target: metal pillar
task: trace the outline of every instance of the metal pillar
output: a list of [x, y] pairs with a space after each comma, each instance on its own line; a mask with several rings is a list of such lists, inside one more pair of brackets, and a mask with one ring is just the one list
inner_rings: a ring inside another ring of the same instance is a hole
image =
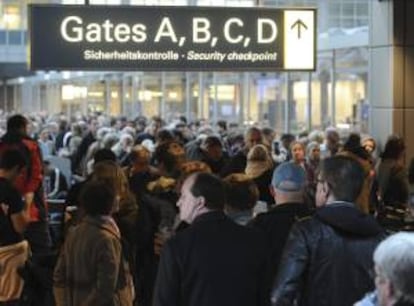
[[289, 106], [292, 100], [292, 94], [290, 80], [290, 72], [286, 72], [286, 91], [285, 108], [285, 112], [284, 129], [285, 133], [289, 133], [290, 131], [290, 110]]
[[191, 75], [190, 72], [185, 72], [185, 103], [186, 101], [185, 112], [186, 117], [190, 122], [191, 110], [191, 100], [190, 79]]
[[161, 74], [161, 87], [160, 106], [160, 111], [161, 117], [165, 119], [166, 113], [166, 102], [165, 98], [166, 94], [166, 72], [163, 71]]
[[312, 74], [310, 71], [308, 74], [308, 80], [307, 105], [307, 127], [308, 131], [311, 131], [313, 122], [312, 121]]
[[120, 74], [121, 82], [120, 86], [121, 88], [121, 94], [120, 109], [120, 113], [121, 115], [125, 115], [125, 111], [127, 110], [126, 106], [127, 100], [125, 96], [127, 92], [126, 85], [126, 79], [127, 77], [122, 74]]
[[204, 82], [203, 78], [204, 76], [203, 72], [199, 72], [198, 74], [199, 80], [199, 84], [198, 103], [198, 108], [197, 115], [199, 119], [204, 117]]
[[213, 72], [213, 85], [215, 90], [214, 91], [213, 111], [213, 120], [214, 124], [216, 124], [218, 119], [218, 91], [217, 76], [216, 72]]
[[332, 59], [331, 78], [331, 124], [332, 126], [336, 126], [336, 52], [334, 49], [332, 52]]
[[239, 94], [239, 98], [240, 102], [239, 117], [239, 123], [243, 125], [246, 118], [245, 117], [245, 108], [247, 108], [248, 112], [247, 120], [250, 120], [250, 115], [249, 117], [250, 111], [250, 102], [249, 104], [250, 98], [250, 80], [249, 76], [250, 76], [248, 72], [244, 72], [243, 75], [243, 89], [242, 91], [243, 93], [241, 98]]
[[105, 89], [105, 112], [108, 114], [110, 114], [111, 99], [110, 84], [110, 80], [107, 78], [106, 77], [104, 81]]

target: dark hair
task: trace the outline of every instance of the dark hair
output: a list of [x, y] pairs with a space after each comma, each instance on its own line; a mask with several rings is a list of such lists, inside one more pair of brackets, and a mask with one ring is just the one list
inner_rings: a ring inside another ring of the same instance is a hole
[[188, 121], [186, 116], [182, 115], [180, 117], [179, 115], [179, 120], [186, 125]]
[[17, 169], [22, 169], [26, 164], [26, 160], [24, 156], [19, 150], [15, 149], [7, 149], [1, 154], [0, 161], [0, 167], [1, 169], [10, 170], [17, 166], [19, 168]]
[[337, 200], [350, 202], [354, 202], [360, 194], [365, 177], [364, 170], [358, 161], [350, 157], [338, 155], [333, 157], [327, 158], [322, 161], [320, 170], [322, 178], [329, 186], [331, 191]]
[[84, 209], [86, 214], [92, 216], [103, 215], [107, 215], [111, 214], [114, 204], [116, 195], [113, 186], [113, 184], [109, 183], [105, 180], [92, 180], [85, 185], [82, 189], [80, 197], [80, 201], [81, 205]]
[[163, 164], [166, 170], [169, 171], [174, 171], [177, 164], [178, 156], [175, 155], [170, 152], [169, 151], [170, 147], [174, 145], [182, 146], [181, 144], [175, 141], [167, 141], [169, 142], [164, 142], [158, 145], [156, 148], [153, 156], [155, 161], [157, 162], [157, 165]]
[[280, 140], [281, 141], [283, 146], [287, 149], [289, 149], [292, 142], [295, 141], [296, 138], [295, 137], [293, 134], [290, 134], [286, 133], [281, 135]]
[[202, 147], [206, 149], [206, 148], [211, 147], [221, 147], [223, 146], [221, 141], [219, 137], [214, 135], [209, 135], [211, 136], [207, 136], [202, 142]]
[[23, 116], [19, 114], [18, 114], [10, 117], [7, 121], [7, 130], [8, 132], [12, 131], [16, 131], [27, 126], [28, 122], [28, 120]]
[[359, 134], [355, 133], [351, 133], [345, 142], [343, 146], [343, 150], [346, 151], [350, 152], [354, 154], [363, 159], [367, 160], [371, 157], [370, 156], [369, 154], [361, 144], [361, 138]]
[[116, 162], [116, 157], [115, 153], [112, 150], [104, 148], [103, 149], [99, 149], [94, 155], [94, 162], [95, 164], [102, 161], [111, 161]]
[[174, 141], [174, 136], [173, 132], [167, 129], [163, 128], [158, 131], [156, 137], [155, 137], [158, 142], [161, 143], [165, 142]]
[[404, 140], [400, 137], [393, 135], [388, 138], [388, 139], [386, 143], [385, 148], [381, 156], [382, 159], [398, 159], [405, 150], [405, 145]]
[[64, 132], [67, 130], [68, 122], [66, 120], [62, 119], [61, 121], [60, 119], [59, 126], [59, 131]]
[[226, 201], [225, 196], [225, 190], [223, 182], [216, 176], [208, 173], [199, 173], [195, 174], [194, 182], [190, 190], [193, 196], [197, 197], [202, 196], [205, 200], [205, 206], [210, 209], [223, 210]]
[[218, 120], [217, 122], [217, 126], [218, 126], [224, 130], [227, 131], [227, 121], [223, 120]]
[[253, 180], [246, 175], [240, 173], [236, 173], [228, 176], [224, 179], [226, 195], [227, 200], [226, 204], [232, 208], [239, 211], [253, 208], [259, 198], [259, 191], [256, 185]]

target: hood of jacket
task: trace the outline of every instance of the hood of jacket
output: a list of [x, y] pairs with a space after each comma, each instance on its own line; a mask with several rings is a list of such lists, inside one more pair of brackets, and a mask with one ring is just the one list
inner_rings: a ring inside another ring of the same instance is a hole
[[383, 229], [381, 227], [373, 217], [362, 212], [356, 208], [354, 204], [345, 202], [333, 202], [317, 210], [315, 214], [316, 218], [338, 230], [349, 234], [367, 237], [375, 236], [383, 233]]

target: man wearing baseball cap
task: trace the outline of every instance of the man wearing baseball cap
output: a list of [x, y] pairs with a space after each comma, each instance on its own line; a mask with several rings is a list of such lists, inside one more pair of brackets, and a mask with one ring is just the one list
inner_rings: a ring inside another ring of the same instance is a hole
[[270, 248], [272, 277], [275, 277], [285, 244], [291, 227], [295, 221], [304, 217], [308, 216], [310, 212], [306, 204], [304, 204], [304, 193], [306, 181], [306, 174], [303, 168], [296, 164], [289, 162], [285, 162], [280, 165], [274, 170], [270, 190], [274, 198], [276, 205], [266, 213], [260, 214], [251, 222], [252, 226], [260, 229], [265, 233]]

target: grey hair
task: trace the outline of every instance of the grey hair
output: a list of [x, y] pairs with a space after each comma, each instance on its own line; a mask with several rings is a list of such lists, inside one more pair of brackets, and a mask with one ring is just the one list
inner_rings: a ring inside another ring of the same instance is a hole
[[374, 253], [374, 262], [381, 272], [381, 273], [392, 285], [395, 293], [395, 297], [399, 300], [410, 302], [414, 302], [414, 233], [400, 232], [389, 237], [379, 244]]

